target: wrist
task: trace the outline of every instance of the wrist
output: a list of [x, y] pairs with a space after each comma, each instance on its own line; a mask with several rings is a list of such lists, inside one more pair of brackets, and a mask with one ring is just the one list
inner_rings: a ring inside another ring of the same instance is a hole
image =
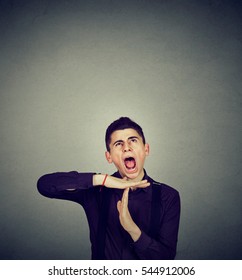
[[141, 235], [141, 231], [137, 225], [131, 230], [129, 231], [128, 232], [135, 243], [138, 239], [139, 239]]
[[94, 175], [93, 176], [93, 186], [98, 186], [102, 185], [106, 176], [105, 174], [96, 174]]

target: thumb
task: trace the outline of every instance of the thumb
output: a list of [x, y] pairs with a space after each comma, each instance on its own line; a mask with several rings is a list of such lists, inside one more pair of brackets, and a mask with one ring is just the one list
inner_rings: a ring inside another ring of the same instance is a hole
[[117, 209], [120, 214], [121, 208], [121, 202], [120, 199], [117, 203]]

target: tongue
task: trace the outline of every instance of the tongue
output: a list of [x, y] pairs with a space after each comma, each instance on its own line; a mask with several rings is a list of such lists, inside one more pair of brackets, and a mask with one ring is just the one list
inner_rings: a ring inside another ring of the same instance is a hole
[[133, 169], [135, 166], [135, 160], [133, 159], [126, 159], [125, 162], [126, 167], [129, 169]]

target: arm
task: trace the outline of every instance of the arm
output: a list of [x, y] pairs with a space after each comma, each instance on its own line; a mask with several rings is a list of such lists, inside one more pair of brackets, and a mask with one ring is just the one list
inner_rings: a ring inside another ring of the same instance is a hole
[[40, 194], [47, 197], [51, 198], [70, 199], [74, 194], [80, 190], [87, 190], [93, 187], [93, 177], [96, 173], [79, 173], [75, 171], [69, 172], [60, 172], [49, 174], [44, 175], [40, 177], [37, 183], [37, 188]]
[[174, 259], [176, 254], [176, 249], [178, 232], [180, 213], [180, 198], [178, 192], [175, 191], [171, 197], [169, 202], [166, 207], [159, 233], [158, 238], [156, 239], [150, 237], [147, 233], [143, 232], [133, 220], [129, 212], [128, 207], [128, 191], [125, 190], [123, 196], [122, 201], [118, 201], [117, 207], [119, 212], [120, 222], [124, 229], [129, 233], [131, 237], [134, 242], [133, 247], [140, 260], [141, 259]]
[[[76, 192], [84, 190], [88, 190], [94, 187], [102, 185], [103, 182], [106, 175], [102, 174], [88, 173], [79, 173], [75, 171], [69, 172], [59, 172], [45, 175], [40, 178], [37, 183], [37, 187], [39, 192], [43, 195], [50, 198], [63, 198], [67, 199], [73, 196]], [[113, 177], [108, 175], [105, 181], [105, 186], [109, 188], [116, 188], [123, 189], [129, 187], [147, 187], [149, 184], [146, 179], [140, 182], [129, 182], [125, 180]]]
[[146, 232], [142, 232], [140, 237], [138, 241], [134, 243], [134, 247], [136, 252], [141, 259], [174, 259], [176, 255], [176, 249], [177, 245], [179, 224], [180, 216], [180, 200], [179, 193], [175, 191], [172, 195], [169, 202], [166, 207], [157, 239], [152, 239]]

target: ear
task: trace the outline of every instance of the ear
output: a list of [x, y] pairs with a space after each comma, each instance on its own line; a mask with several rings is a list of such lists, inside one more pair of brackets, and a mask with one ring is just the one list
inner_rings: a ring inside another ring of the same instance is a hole
[[111, 163], [113, 162], [111, 156], [110, 152], [106, 151], [105, 154], [105, 156], [108, 162]]
[[150, 152], [150, 147], [148, 143], [146, 143], [145, 146], [145, 152], [146, 156], [148, 156]]

